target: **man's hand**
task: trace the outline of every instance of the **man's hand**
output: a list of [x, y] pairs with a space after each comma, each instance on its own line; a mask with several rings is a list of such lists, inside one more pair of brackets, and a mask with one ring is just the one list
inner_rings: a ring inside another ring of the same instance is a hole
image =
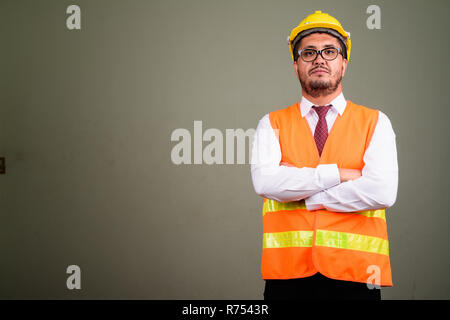
[[361, 170], [353, 169], [338, 169], [339, 171], [340, 178], [341, 182], [358, 179], [362, 174], [361, 175]]

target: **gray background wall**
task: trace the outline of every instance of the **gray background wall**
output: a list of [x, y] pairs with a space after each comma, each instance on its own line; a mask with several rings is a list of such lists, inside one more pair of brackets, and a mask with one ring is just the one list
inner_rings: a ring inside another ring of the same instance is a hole
[[[448, 128], [449, 50], [447, 16], [450, 6], [449, 1], [271, 1], [267, 0], [119, 1], [2, 1], [0, 5], [0, 156], [6, 156], [7, 173], [0, 177], [0, 299], [261, 299], [263, 289], [260, 270], [262, 236], [261, 199], [254, 193], [248, 160], [246, 165], [173, 165], [170, 156], [173, 145], [169, 137], [175, 128], [187, 128], [192, 134], [194, 120], [203, 120], [203, 129], [254, 128], [265, 113], [296, 103], [300, 96], [300, 87], [294, 75], [286, 42], [287, 34], [308, 14], [320, 9], [338, 18], [352, 35], [352, 56], [344, 81], [344, 93], [347, 99], [381, 110], [389, 116], [396, 132], [400, 175], [397, 203], [388, 212], [389, 234], [394, 287], [383, 290], [383, 297], [390, 299], [450, 299], [449, 211], [447, 207], [449, 171]], [[81, 30], [69, 31], [66, 27], [66, 9], [71, 3], [81, 6]], [[80, 265], [82, 289], [70, 291], [66, 287], [66, 267], [72, 264]], [[366, 9], [372, 3], [381, 7], [381, 30], [368, 30]]]

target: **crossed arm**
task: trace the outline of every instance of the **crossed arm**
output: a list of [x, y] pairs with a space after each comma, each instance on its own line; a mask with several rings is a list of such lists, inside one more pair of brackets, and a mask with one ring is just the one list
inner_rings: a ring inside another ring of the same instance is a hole
[[308, 210], [326, 209], [339, 212], [349, 212], [384, 208], [392, 206], [396, 199], [398, 182], [398, 170], [395, 137], [391, 124], [387, 116], [380, 112], [379, 120], [371, 141], [364, 156], [365, 167], [361, 170], [347, 168], [338, 168], [336, 164], [329, 164], [319, 165], [315, 168], [304, 167], [300, 168], [295, 167], [290, 164], [281, 162], [281, 152], [280, 147], [267, 115], [260, 120], [254, 137], [252, 153], [251, 170], [254, 188], [257, 194], [263, 197], [281, 202], [295, 201], [304, 199]]
[[[340, 182], [344, 182], [352, 180], [354, 180], [361, 177], [362, 176], [361, 171], [362, 170], [354, 169], [338, 168], [338, 173], [340, 178]], [[280, 162], [280, 166], [282, 165], [290, 167], [296, 167], [291, 164], [284, 162]]]

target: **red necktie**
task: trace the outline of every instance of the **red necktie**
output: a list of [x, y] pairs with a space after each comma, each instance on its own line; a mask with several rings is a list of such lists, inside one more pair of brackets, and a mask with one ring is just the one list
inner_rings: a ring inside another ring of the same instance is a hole
[[319, 117], [319, 119], [315, 129], [314, 136], [314, 137], [319, 154], [320, 157], [322, 152], [322, 151], [328, 136], [328, 130], [327, 123], [325, 118], [328, 111], [331, 107], [331, 105], [326, 105], [328, 106], [313, 106], [312, 108], [315, 110]]

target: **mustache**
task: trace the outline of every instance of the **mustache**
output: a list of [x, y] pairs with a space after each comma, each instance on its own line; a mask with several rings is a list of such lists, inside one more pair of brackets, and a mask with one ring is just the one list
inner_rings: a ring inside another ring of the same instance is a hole
[[316, 70], [320, 69], [326, 71], [328, 73], [330, 73], [328, 69], [323, 67], [318, 66], [320, 67], [315, 67], [315, 68], [310, 70], [309, 72], [309, 76], [311, 74]]

